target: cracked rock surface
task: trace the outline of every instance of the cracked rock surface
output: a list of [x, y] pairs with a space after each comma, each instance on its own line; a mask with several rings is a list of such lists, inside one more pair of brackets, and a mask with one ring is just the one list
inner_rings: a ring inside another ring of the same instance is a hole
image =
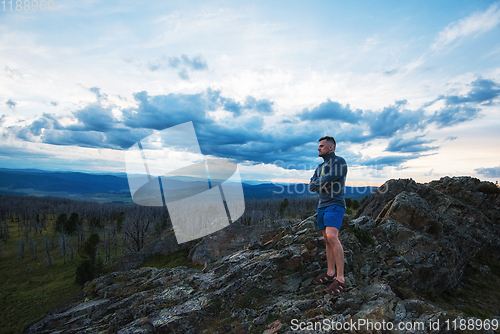
[[[178, 267], [171, 269], [144, 268], [111, 273], [86, 283], [82, 300], [55, 311], [28, 327], [24, 333], [283, 333], [320, 333], [337, 331], [306, 328], [308, 323], [345, 323], [363, 321], [400, 323], [419, 322], [426, 324], [426, 328], [411, 333], [445, 333], [444, 319], [465, 317], [460, 311], [442, 308], [407, 291], [433, 291], [438, 294], [459, 284], [466, 267], [478, 253], [487, 250], [498, 257], [500, 253], [500, 195], [479, 192], [482, 182], [471, 178], [444, 178], [427, 184], [418, 184], [411, 180], [390, 180], [368, 198], [355, 216], [345, 216], [340, 236], [344, 248], [347, 290], [338, 296], [330, 296], [323, 291], [328, 285], [313, 285], [311, 281], [326, 271], [325, 243], [316, 228], [314, 217], [303, 220], [285, 220], [264, 232], [259, 228], [252, 232], [247, 228], [236, 228], [233, 233], [239, 236], [229, 248], [224, 242], [232, 238], [230, 229], [219, 239], [209, 236], [193, 247], [190, 254], [193, 259], [208, 263], [203, 270]], [[375, 329], [357, 328], [356, 333], [381, 333]], [[427, 323], [440, 320], [441, 328], [430, 330]], [[390, 333], [408, 333], [395, 327]], [[299, 330], [292, 325], [298, 322], [305, 324]], [[240, 237], [243, 229], [247, 237], [247, 243]], [[487, 273], [488, 268], [477, 267]]]

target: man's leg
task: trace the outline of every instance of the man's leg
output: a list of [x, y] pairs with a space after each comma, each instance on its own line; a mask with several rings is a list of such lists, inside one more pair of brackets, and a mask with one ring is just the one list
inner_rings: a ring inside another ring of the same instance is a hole
[[[335, 274], [335, 260], [334, 251], [328, 240], [326, 230], [322, 230], [323, 238], [325, 242], [326, 246], [326, 252], [327, 264], [328, 268], [327, 271], [327, 275], [332, 276], [336, 275]], [[327, 229], [330, 227], [326, 227]]]
[[[335, 265], [336, 267], [336, 279], [341, 282], [345, 284], [344, 271], [344, 253], [343, 248], [338, 237], [339, 231], [336, 227], [326, 226], [326, 230], [323, 232], [324, 238], [326, 245], [326, 251], [328, 266], [328, 273], [330, 276], [330, 270], [333, 274], [334, 270]], [[328, 252], [330, 248], [330, 253]]]

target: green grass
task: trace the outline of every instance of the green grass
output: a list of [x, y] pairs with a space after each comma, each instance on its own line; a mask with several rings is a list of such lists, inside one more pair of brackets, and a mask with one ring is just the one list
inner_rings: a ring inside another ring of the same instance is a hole
[[39, 260], [32, 260], [28, 250], [26, 250], [24, 259], [17, 258], [15, 251], [15, 244], [22, 238], [17, 235], [17, 226], [14, 230], [14, 223], [10, 225], [10, 237], [6, 242], [2, 241], [2, 252], [0, 260], [0, 270], [1, 274], [0, 285], [0, 333], [20, 333], [25, 326], [44, 316], [53, 307], [69, 301], [81, 292], [81, 287], [74, 283], [76, 268], [79, 262], [79, 256], [75, 255], [72, 261], [67, 258], [65, 265], [56, 250], [52, 251], [53, 262], [50, 267], [46, 266], [43, 249], [43, 238], [46, 232], [36, 237], [38, 251], [37, 256]]
[[[47, 233], [54, 238], [58, 238], [53, 228], [53, 222], [49, 220], [47, 230], [33, 237], [33, 233], [28, 237], [35, 240], [37, 244], [37, 260], [33, 260], [27, 246], [25, 248], [25, 259], [18, 259], [16, 252], [16, 245], [23, 237], [18, 234], [17, 222], [10, 222], [10, 237], [6, 242], [1, 240], [0, 267], [0, 334], [11, 333], [21, 333], [26, 326], [45, 316], [48, 311], [55, 307], [68, 302], [82, 292], [82, 287], [75, 283], [75, 275], [77, 267], [82, 260], [76, 252], [72, 261], [67, 254], [65, 265], [57, 247], [51, 251], [52, 265], [48, 267], [45, 262], [45, 255], [44, 238]], [[185, 266], [200, 269], [204, 267], [192, 264], [188, 258], [189, 249], [184, 249], [165, 256], [152, 256], [141, 266], [149, 266], [161, 268], [172, 268], [178, 266]], [[105, 272], [109, 272], [116, 263], [116, 259], [104, 268]], [[118, 249], [117, 257], [122, 254], [124, 250]], [[105, 253], [101, 249], [101, 256]]]
[[[47, 266], [45, 262], [45, 252], [44, 239], [46, 234], [55, 239], [58, 237], [53, 227], [53, 221], [47, 221], [47, 230], [34, 236], [31, 232], [29, 238], [35, 240], [37, 244], [37, 260], [33, 260], [27, 246], [25, 248], [25, 258], [20, 260], [16, 253], [16, 245], [24, 236], [19, 236], [17, 222], [10, 222], [9, 227], [10, 238], [6, 242], [1, 239], [0, 272], [0, 334], [11, 333], [21, 333], [26, 326], [45, 316], [48, 311], [55, 307], [70, 301], [82, 292], [82, 287], [75, 282], [76, 269], [82, 260], [75, 249], [73, 260], [67, 255], [65, 264], [58, 250], [58, 243], [56, 242], [56, 249], [51, 250], [52, 265]], [[105, 272], [109, 272], [117, 260], [116, 259], [104, 267]], [[123, 250], [119, 248], [116, 256], [122, 255]], [[100, 254], [104, 254], [103, 249]]]

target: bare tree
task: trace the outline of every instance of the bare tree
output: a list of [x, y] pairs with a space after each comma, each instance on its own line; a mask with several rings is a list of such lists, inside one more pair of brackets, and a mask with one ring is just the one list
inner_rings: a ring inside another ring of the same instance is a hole
[[67, 236], [63, 233], [61, 233], [59, 239], [59, 248], [60, 252], [63, 257], [63, 261], [64, 265], [66, 263], [65, 261], [68, 248], [67, 245]]
[[67, 240], [67, 249], [69, 253], [70, 257], [70, 260], [73, 260], [74, 256], [74, 248], [72, 240], [73, 239], [69, 237]]
[[9, 227], [8, 220], [4, 220], [1, 226], [1, 236], [5, 242], [6, 241], [7, 241], [10, 235], [9, 232]]
[[50, 249], [50, 244], [49, 237], [47, 233], [45, 233], [44, 244], [45, 244], [46, 260], [47, 265], [50, 266], [52, 265], [52, 258], [50, 253], [51, 247]]
[[16, 253], [18, 257], [19, 258], [24, 259], [25, 246], [25, 242], [24, 239], [20, 239], [16, 245]]
[[150, 219], [146, 216], [142, 216], [139, 212], [135, 212], [134, 217], [125, 220], [123, 228], [123, 236], [122, 238], [125, 245], [129, 250], [134, 251], [140, 251], [143, 247], [145, 243], [146, 237], [148, 236], [150, 224]]
[[34, 239], [30, 239], [28, 242], [29, 249], [33, 260], [37, 260], [37, 244], [35, 240]]

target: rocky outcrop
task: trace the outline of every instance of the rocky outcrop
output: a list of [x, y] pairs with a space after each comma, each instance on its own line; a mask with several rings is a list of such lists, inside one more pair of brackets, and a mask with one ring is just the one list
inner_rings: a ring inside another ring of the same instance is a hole
[[275, 235], [280, 227], [290, 225], [290, 221], [285, 219], [275, 221], [263, 221], [257, 224], [249, 225], [243, 225], [238, 222], [234, 223], [223, 229], [207, 236], [191, 248], [189, 258], [193, 263], [203, 265], [233, 253], [246, 247], [251, 244], [257, 243], [262, 239], [266, 239]]
[[[27, 328], [25, 333], [98, 333], [293, 333], [349, 332], [353, 323], [358, 326], [350, 332], [369, 333], [448, 333], [445, 320], [465, 318], [460, 310], [442, 308], [419, 296], [425, 291], [441, 292], [459, 284], [466, 266], [472, 266], [470, 259], [485, 249], [498, 258], [499, 253], [498, 194], [479, 192], [476, 181], [464, 178], [453, 178], [420, 185], [411, 180], [390, 180], [368, 199], [355, 217], [346, 215], [340, 235], [345, 254], [347, 291], [338, 296], [327, 295], [323, 286], [312, 285], [311, 281], [326, 270], [325, 242], [316, 229], [314, 216], [304, 220], [287, 220], [276, 222], [266, 231], [236, 226], [223, 233], [204, 238], [191, 251], [191, 259], [207, 263], [203, 271], [181, 267], [170, 269], [145, 268], [108, 274], [86, 284], [83, 298], [71, 305], [53, 312]], [[458, 181], [470, 186], [469, 194], [445, 190]], [[397, 328], [399, 324], [423, 324], [424, 328], [411, 329]], [[393, 324], [392, 330], [378, 330], [373, 327], [383, 323]], [[488, 274], [488, 265], [474, 265], [476, 269]], [[342, 330], [327, 330], [333, 326], [344, 326]], [[359, 325], [372, 321], [372, 327]], [[497, 313], [489, 319], [499, 319]], [[246, 236], [237, 240], [236, 235]]]
[[[385, 278], [397, 285], [421, 290], [432, 289], [440, 292], [457, 285], [461, 278], [466, 264], [482, 250], [488, 247], [500, 250], [498, 238], [500, 231], [498, 216], [500, 209], [500, 195], [494, 193], [486, 194], [480, 191], [482, 185], [487, 184], [471, 177], [447, 178], [427, 184], [418, 184], [412, 180], [390, 180], [376, 192], [372, 194], [357, 213], [355, 217], [366, 217], [355, 220], [359, 228], [372, 234], [379, 245], [378, 257], [391, 266]], [[403, 264], [395, 271], [394, 262]]]

